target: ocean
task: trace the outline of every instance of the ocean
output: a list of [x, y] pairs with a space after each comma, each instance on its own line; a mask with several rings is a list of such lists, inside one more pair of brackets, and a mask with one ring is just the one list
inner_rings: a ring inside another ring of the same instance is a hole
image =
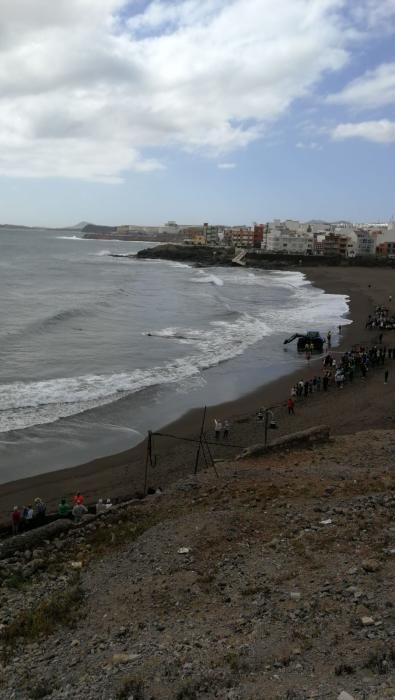
[[229, 268], [197, 268], [174, 262], [110, 257], [114, 254], [126, 256], [146, 247], [147, 243], [81, 239], [79, 233], [42, 230], [1, 230], [0, 235], [0, 483], [74, 465], [130, 448], [142, 440], [148, 429], [156, 429], [194, 407], [219, 403], [236, 398], [306, 363], [293, 345], [283, 347], [283, 340], [292, 333], [316, 329], [324, 333], [348, 322], [348, 297], [328, 294], [312, 286], [301, 273]]

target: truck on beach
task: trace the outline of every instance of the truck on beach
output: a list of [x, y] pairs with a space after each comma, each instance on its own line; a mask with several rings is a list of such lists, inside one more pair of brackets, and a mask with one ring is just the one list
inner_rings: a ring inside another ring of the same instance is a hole
[[297, 344], [297, 349], [300, 353], [306, 350], [306, 349], [310, 349], [316, 352], [322, 353], [324, 346], [324, 340], [318, 331], [309, 331], [304, 334], [295, 333], [291, 336], [284, 340], [284, 344], [288, 344], [292, 342], [296, 339], [298, 339]]

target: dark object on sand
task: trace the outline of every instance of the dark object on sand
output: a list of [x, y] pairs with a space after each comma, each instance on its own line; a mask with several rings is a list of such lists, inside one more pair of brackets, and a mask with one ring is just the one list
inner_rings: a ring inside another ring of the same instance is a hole
[[284, 344], [288, 344], [292, 342], [298, 337], [297, 347], [298, 351], [304, 351], [306, 348], [306, 346], [312, 346], [312, 349], [316, 352], [322, 352], [324, 345], [324, 339], [320, 335], [319, 331], [310, 331], [305, 334], [300, 334], [296, 333], [289, 337], [288, 339], [284, 340]]

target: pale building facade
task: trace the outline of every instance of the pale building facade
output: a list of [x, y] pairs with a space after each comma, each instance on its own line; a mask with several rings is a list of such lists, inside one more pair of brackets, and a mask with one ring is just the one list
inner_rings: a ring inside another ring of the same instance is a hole
[[290, 231], [286, 229], [274, 229], [269, 230], [266, 239], [266, 248], [267, 252], [278, 253], [306, 255], [313, 254], [314, 242], [314, 237], [312, 233], [309, 233]]

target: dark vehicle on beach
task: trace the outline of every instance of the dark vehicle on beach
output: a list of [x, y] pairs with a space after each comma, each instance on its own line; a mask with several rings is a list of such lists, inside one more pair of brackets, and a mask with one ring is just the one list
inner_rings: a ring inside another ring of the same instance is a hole
[[321, 353], [323, 350], [324, 344], [324, 340], [321, 336], [319, 332], [315, 331], [310, 331], [305, 334], [300, 334], [296, 333], [289, 337], [288, 339], [284, 340], [284, 344], [288, 344], [292, 342], [297, 338], [298, 339], [297, 346], [298, 351], [303, 352], [306, 348], [306, 346], [312, 346], [313, 351]]

